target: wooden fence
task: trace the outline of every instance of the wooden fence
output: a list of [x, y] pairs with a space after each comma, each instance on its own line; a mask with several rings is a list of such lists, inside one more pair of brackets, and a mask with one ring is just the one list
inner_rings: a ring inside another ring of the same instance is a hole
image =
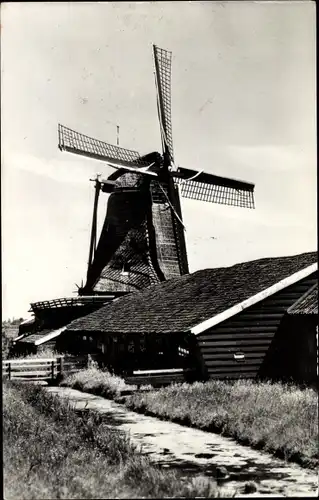
[[2, 377], [10, 380], [29, 381], [43, 381], [52, 382], [57, 380], [63, 376], [87, 367], [88, 363], [88, 356], [56, 356], [58, 357], [46, 358], [36, 358], [30, 359], [20, 358], [8, 360], [2, 360]]
[[[19, 358], [8, 360], [2, 360], [2, 376], [7, 379], [21, 381], [44, 381], [52, 383], [60, 379], [64, 376], [88, 367], [90, 363], [90, 359], [94, 361], [94, 355], [84, 355], [80, 356], [60, 356], [49, 358], [32, 358], [34, 359]], [[195, 370], [178, 368], [180, 369], [140, 370], [135, 371], [129, 376], [124, 376], [126, 383], [139, 386], [144, 385], [151, 385], [154, 387], [168, 385], [174, 382], [183, 382], [189, 380]]]

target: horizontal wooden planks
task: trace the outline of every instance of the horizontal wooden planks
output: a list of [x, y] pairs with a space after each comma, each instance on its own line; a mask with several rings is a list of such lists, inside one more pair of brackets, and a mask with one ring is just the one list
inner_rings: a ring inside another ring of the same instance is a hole
[[51, 380], [46, 376], [41, 376], [25, 377], [21, 375], [21, 376], [12, 379], [21, 382], [31, 382], [46, 381]]
[[254, 352], [252, 353], [264, 352], [266, 347], [267, 349], [269, 345], [269, 344], [256, 345], [250, 346], [252, 345], [247, 345], [242, 349], [241, 347], [243, 346], [235, 344], [231, 344], [230, 346], [225, 346], [223, 345], [218, 347], [214, 346], [211, 346], [206, 348], [202, 350], [203, 354], [203, 355], [216, 354], [224, 354], [228, 353], [228, 355], [232, 355], [237, 352], [242, 352], [242, 350], [245, 354], [247, 353]]
[[216, 367], [212, 367], [211, 371], [208, 373], [221, 373], [219, 374], [228, 373], [233, 373], [231, 374], [246, 372], [253, 373], [257, 373], [259, 369], [259, 365], [252, 365], [248, 366], [244, 364], [238, 364], [238, 366], [224, 366], [220, 365]]
[[168, 385], [174, 383], [180, 382], [181, 383], [185, 381], [185, 377], [181, 374], [176, 375], [172, 374], [173, 375], [157, 375], [143, 376], [139, 376], [125, 377], [125, 382], [129, 384], [136, 385]]
[[10, 379], [19, 380], [25, 379], [30, 381], [35, 380], [52, 380], [61, 375], [61, 367], [64, 374], [69, 374], [74, 373], [87, 366], [88, 356], [66, 356], [68, 357], [59, 356], [55, 358], [45, 358], [23, 359], [3, 360], [2, 365], [2, 375]]
[[268, 332], [261, 332], [263, 331], [248, 333], [242, 333], [239, 329], [236, 334], [236, 332], [221, 334], [220, 333], [216, 334], [208, 335], [204, 337], [198, 337], [198, 343], [204, 345], [209, 342], [211, 343], [225, 340], [226, 341], [236, 341], [234, 340], [243, 341], [252, 341], [254, 340], [259, 341], [264, 339], [269, 340], [267, 339], [272, 339], [276, 331]]
[[21, 359], [3, 360], [2, 363], [3, 365], [6, 364], [10, 363], [12, 365], [25, 365], [30, 364], [30, 365], [39, 363], [43, 364], [42, 363], [56, 362], [57, 360], [57, 358], [41, 358], [27, 359], [19, 358]]
[[[26, 377], [32, 377], [41, 376], [45, 378], [51, 378], [52, 372], [51, 370], [46, 371], [44, 370], [35, 371], [37, 370], [31, 370], [33, 371], [29, 371], [11, 372], [11, 379], [15, 378]], [[56, 374], [56, 369], [54, 373]]]
[[[214, 339], [218, 337], [218, 335], [224, 337], [225, 335], [234, 333], [237, 334], [250, 334], [248, 335], [254, 334], [273, 333], [278, 327], [278, 323], [274, 325], [255, 324], [251, 325], [246, 325], [242, 323], [241, 325], [235, 326], [232, 325], [224, 328], [216, 328], [214, 335]], [[204, 339], [207, 335], [203, 335], [197, 338]]]
[[208, 369], [214, 371], [225, 371], [232, 370], [236, 371], [237, 370], [241, 371], [253, 368], [259, 371], [260, 365], [260, 360], [252, 359], [248, 359], [239, 364], [237, 361], [230, 361], [232, 360], [227, 361], [223, 360], [224, 361], [208, 361], [205, 363]]
[[[257, 351], [255, 350], [256, 346], [249, 346], [249, 352], [245, 351], [245, 346], [237, 347], [239, 346], [232, 346], [232, 351], [226, 350], [217, 353], [213, 348], [208, 352], [203, 348], [201, 349], [203, 361], [207, 371], [210, 377], [214, 373], [218, 373], [222, 378], [226, 375], [230, 373], [233, 375], [237, 373], [249, 372], [253, 378], [258, 372], [264, 360], [268, 350], [268, 345], [264, 345], [262, 346], [257, 346]], [[241, 352], [246, 356], [243, 361], [237, 361], [234, 357], [234, 353]]]
[[[37, 370], [41, 369], [44, 370], [48, 370], [52, 368], [52, 364], [45, 364], [47, 365], [42, 364], [38, 363], [40, 364], [26, 365], [11, 365], [10, 368], [11, 372], [21, 371], [26, 370]], [[3, 367], [3, 370], [7, 370], [8, 369], [8, 365], [5, 366], [7, 367]], [[57, 367], [58, 366], [55, 362], [53, 366]]]
[[[313, 275], [273, 295], [228, 319], [197, 336], [197, 341], [202, 357], [203, 363], [210, 378], [254, 378], [258, 373], [287, 310], [316, 280]], [[245, 357], [244, 361], [239, 362], [234, 359], [235, 352], [242, 352]]]
[[9, 378], [11, 380], [20, 380], [24, 379], [29, 381], [41, 379], [42, 380], [51, 380], [57, 378], [60, 373], [61, 365], [60, 358], [45, 358], [23, 359], [6, 360], [2, 360], [2, 375]]
[[[231, 318], [230, 319], [234, 325], [238, 324], [242, 324], [242, 320], [256, 320], [256, 322], [261, 321], [266, 318], [262, 318], [260, 310], [256, 311], [251, 311], [248, 309], [237, 315], [236, 315]], [[268, 324], [276, 324], [281, 320], [282, 316], [282, 312], [280, 312], [274, 313], [276, 312], [269, 314], [266, 319]], [[221, 328], [225, 325], [226, 321], [224, 322], [219, 324], [214, 328]]]
[[229, 372], [225, 373], [213, 373], [213, 372], [209, 374], [210, 379], [218, 379], [232, 380], [247, 379], [251, 379], [256, 378], [257, 374], [257, 373], [247, 371], [249, 372], [242, 373], [244, 372], [238, 373], [239, 372], [233, 373]]
[[[246, 361], [236, 361], [234, 358], [234, 354], [238, 351], [231, 351], [233, 352], [213, 353], [203, 353], [203, 356], [207, 365], [209, 361], [213, 361], [215, 360], [224, 362], [223, 361], [223, 360], [228, 361], [232, 361], [235, 363], [243, 363]], [[260, 360], [264, 358], [266, 353], [263, 351], [259, 352], [244, 352], [245, 360], [252, 359]], [[239, 351], [242, 352], [244, 351]]]

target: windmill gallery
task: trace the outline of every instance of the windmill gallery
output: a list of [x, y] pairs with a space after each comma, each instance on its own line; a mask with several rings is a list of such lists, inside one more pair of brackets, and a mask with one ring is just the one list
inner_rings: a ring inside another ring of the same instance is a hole
[[[86, 136], [62, 125], [58, 126], [59, 150], [102, 161], [116, 170], [106, 180], [97, 176], [94, 180], [95, 192], [86, 282], [78, 290], [78, 296], [31, 303], [34, 321], [22, 324], [15, 345], [16, 351], [33, 351], [48, 341], [61, 351], [86, 352], [95, 355], [101, 365], [129, 376], [138, 373], [149, 374], [165, 370], [169, 381], [178, 376], [184, 378], [229, 378], [265, 376], [293, 376], [304, 379], [314, 377], [314, 368], [304, 371], [293, 362], [297, 352], [303, 349], [303, 360], [311, 360], [311, 368], [316, 364], [316, 310], [306, 314], [307, 332], [301, 340], [295, 331], [294, 348], [290, 347], [289, 370], [272, 374], [271, 367], [274, 359], [286, 354], [285, 343], [287, 329], [294, 330], [289, 308], [305, 294], [316, 293], [317, 261], [315, 253], [258, 260], [226, 268], [204, 270], [189, 274], [180, 195], [197, 200], [254, 209], [254, 184], [176, 166], [174, 160], [171, 112], [171, 53], [153, 45], [158, 116], [163, 154], [152, 152], [145, 155]], [[99, 238], [97, 232], [97, 216], [100, 193], [109, 195], [106, 214]]]

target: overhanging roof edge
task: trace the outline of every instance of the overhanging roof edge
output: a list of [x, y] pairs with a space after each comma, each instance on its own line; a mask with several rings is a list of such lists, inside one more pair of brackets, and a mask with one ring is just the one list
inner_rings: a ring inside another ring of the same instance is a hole
[[281, 280], [270, 287], [258, 293], [222, 312], [200, 323], [189, 329], [190, 333], [197, 335], [235, 315], [247, 308], [259, 302], [308, 276], [318, 270], [318, 263], [315, 263]]
[[63, 326], [45, 335], [39, 339], [34, 342], [35, 345], [38, 346], [50, 340], [55, 338], [61, 334], [66, 328], [66, 326]]

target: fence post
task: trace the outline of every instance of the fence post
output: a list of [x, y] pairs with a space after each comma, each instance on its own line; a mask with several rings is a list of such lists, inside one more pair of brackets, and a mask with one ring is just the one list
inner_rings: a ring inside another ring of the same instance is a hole
[[58, 365], [59, 377], [61, 378], [63, 377], [64, 367], [64, 359], [62, 355], [58, 357]]
[[9, 361], [8, 366], [8, 377], [10, 381], [11, 379], [11, 364]]
[[54, 379], [54, 369], [55, 361], [52, 361], [51, 364], [51, 377], [53, 381]]

